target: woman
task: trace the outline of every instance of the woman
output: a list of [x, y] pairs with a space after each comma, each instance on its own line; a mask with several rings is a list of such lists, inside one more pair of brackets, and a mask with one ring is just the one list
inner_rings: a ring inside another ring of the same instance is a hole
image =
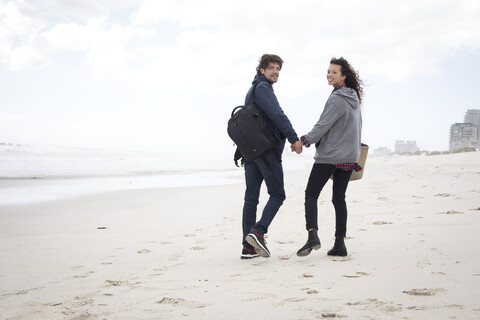
[[308, 239], [305, 245], [297, 252], [297, 256], [307, 256], [313, 249], [318, 250], [321, 246], [317, 233], [318, 229], [317, 218], [317, 201], [321, 191], [329, 179], [333, 174], [333, 193], [332, 200], [335, 210], [336, 220], [335, 243], [332, 249], [327, 254], [333, 256], [347, 256], [347, 251], [344, 241], [346, 234], [347, 210], [345, 200], [345, 195], [349, 180], [353, 170], [357, 171], [362, 170], [358, 163], [361, 147], [361, 129], [362, 125], [360, 105], [363, 94], [362, 82], [355, 71], [345, 58], [331, 59], [327, 74], [328, 84], [333, 86], [333, 91], [329, 97], [319, 120], [308, 134], [302, 136], [301, 140], [292, 145], [292, 151], [299, 151], [303, 146], [308, 147], [312, 144], [316, 145], [315, 162], [310, 174], [305, 194], [305, 208], [306, 228], [308, 232]]

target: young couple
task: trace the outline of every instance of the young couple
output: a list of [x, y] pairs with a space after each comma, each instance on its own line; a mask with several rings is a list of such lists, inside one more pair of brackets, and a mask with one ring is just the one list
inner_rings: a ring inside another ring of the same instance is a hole
[[[333, 90], [327, 101], [320, 118], [311, 131], [299, 139], [288, 118], [283, 112], [273, 91], [272, 85], [277, 82], [283, 61], [278, 55], [265, 54], [260, 59], [252, 85], [258, 82], [253, 97], [253, 104], [263, 112], [266, 120], [273, 129], [277, 138], [273, 150], [266, 154], [266, 159], [258, 159], [251, 161], [243, 161], [246, 186], [244, 201], [242, 222], [243, 232], [243, 248], [241, 258], [248, 259], [260, 256], [269, 257], [270, 253], [266, 245], [265, 236], [272, 221], [286, 197], [284, 187], [283, 167], [277, 156], [282, 155], [287, 138], [291, 145], [291, 151], [300, 154], [304, 146], [308, 147], [312, 144], [316, 146], [315, 160], [305, 191], [305, 216], [308, 239], [305, 245], [297, 251], [297, 256], [307, 256], [313, 249], [317, 250], [322, 246], [318, 237], [317, 210], [317, 201], [321, 190], [333, 174], [333, 195], [332, 200], [335, 210], [336, 220], [335, 243], [327, 255], [346, 256], [347, 250], [344, 241], [346, 234], [347, 212], [345, 195], [349, 180], [353, 170], [358, 171], [362, 169], [358, 164], [361, 146], [361, 129], [362, 125], [360, 105], [363, 94], [362, 82], [355, 71], [344, 58], [332, 58], [327, 73], [328, 84], [332, 86]], [[266, 184], [269, 197], [260, 218], [257, 222], [257, 209], [262, 181]]]

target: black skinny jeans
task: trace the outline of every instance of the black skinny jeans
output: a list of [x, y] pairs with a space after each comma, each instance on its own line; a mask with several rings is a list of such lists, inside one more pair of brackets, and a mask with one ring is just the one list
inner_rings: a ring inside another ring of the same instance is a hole
[[347, 210], [345, 196], [346, 191], [352, 171], [343, 171], [330, 164], [319, 164], [315, 163], [310, 174], [305, 194], [305, 210], [306, 226], [307, 230], [312, 229], [318, 229], [318, 212], [317, 203], [320, 193], [325, 185], [328, 181], [329, 177], [333, 174], [333, 189], [332, 202], [335, 208], [336, 222], [336, 226], [335, 237], [346, 237]]

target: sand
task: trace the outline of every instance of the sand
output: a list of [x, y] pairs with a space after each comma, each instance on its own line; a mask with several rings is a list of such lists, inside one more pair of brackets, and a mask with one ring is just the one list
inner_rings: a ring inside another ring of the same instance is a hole
[[[294, 254], [305, 242], [303, 194], [311, 165], [285, 175], [287, 198], [270, 228], [267, 241], [272, 257], [241, 260], [241, 210], [244, 186], [238, 185], [121, 191], [32, 204], [0, 207], [0, 319], [76, 319], [312, 319], [334, 318], [357, 319], [480, 319], [480, 152], [432, 156], [394, 156], [368, 159], [363, 179], [351, 182], [347, 194], [349, 212], [347, 244], [348, 257], [330, 257], [325, 254], [334, 242], [334, 216], [329, 182], [319, 200], [319, 233], [323, 247], [306, 257], [298, 257]], [[267, 195], [262, 194], [261, 207]]]

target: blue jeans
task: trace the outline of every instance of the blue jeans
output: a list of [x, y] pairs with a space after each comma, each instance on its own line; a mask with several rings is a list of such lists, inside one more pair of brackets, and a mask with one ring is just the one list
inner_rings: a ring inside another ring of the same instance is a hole
[[[256, 159], [252, 161], [245, 161], [244, 165], [246, 188], [244, 202], [242, 222], [243, 232], [243, 245], [250, 248], [251, 247], [245, 240], [246, 235], [251, 232], [256, 232], [260, 234], [267, 233], [268, 228], [286, 197], [284, 187], [284, 178], [282, 165], [272, 151], [266, 154], [266, 158], [270, 166], [269, 169], [262, 158]], [[257, 214], [257, 207], [259, 200], [261, 186], [263, 181], [265, 182], [269, 196], [269, 199], [265, 206], [260, 220], [256, 222]]]

